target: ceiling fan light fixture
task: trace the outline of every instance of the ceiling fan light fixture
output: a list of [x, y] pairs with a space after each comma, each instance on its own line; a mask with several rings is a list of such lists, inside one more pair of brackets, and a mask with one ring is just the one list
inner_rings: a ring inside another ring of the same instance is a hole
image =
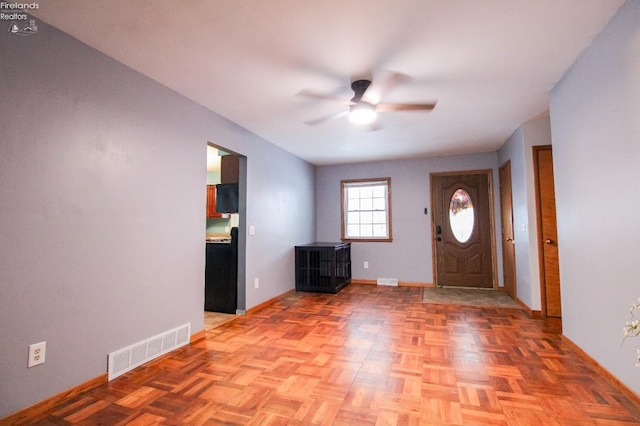
[[366, 102], [361, 101], [351, 106], [349, 116], [350, 121], [356, 124], [363, 125], [372, 123], [375, 120], [376, 116], [375, 106]]

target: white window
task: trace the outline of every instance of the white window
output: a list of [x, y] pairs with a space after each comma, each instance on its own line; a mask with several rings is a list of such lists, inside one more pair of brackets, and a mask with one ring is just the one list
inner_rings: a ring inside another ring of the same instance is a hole
[[373, 179], [341, 180], [342, 202], [342, 240], [349, 241], [392, 241], [391, 226], [391, 178], [377, 178]]

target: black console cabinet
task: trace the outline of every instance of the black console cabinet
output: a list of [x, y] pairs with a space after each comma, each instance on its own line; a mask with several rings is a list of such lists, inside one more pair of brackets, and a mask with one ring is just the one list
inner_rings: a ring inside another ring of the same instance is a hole
[[295, 281], [296, 291], [301, 291], [331, 293], [336, 293], [351, 282], [351, 266], [350, 243], [327, 243], [318, 242], [295, 247]]

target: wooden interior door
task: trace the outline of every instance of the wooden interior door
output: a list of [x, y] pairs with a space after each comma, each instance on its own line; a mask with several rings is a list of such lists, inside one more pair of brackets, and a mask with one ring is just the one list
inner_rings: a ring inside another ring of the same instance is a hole
[[[457, 172], [453, 174], [431, 174], [431, 187], [433, 214], [432, 230], [434, 238], [435, 283], [439, 286], [494, 288], [492, 231], [490, 187], [491, 170], [478, 172]], [[461, 235], [455, 231], [455, 224], [463, 220], [458, 215], [464, 211], [464, 223], [471, 223], [471, 229]]]
[[501, 224], [502, 228], [501, 232], [503, 267], [504, 291], [515, 300], [516, 296], [516, 278], [515, 249], [512, 196], [511, 173], [510, 163], [508, 160], [499, 170], [499, 174], [501, 217]]
[[561, 300], [556, 216], [552, 146], [535, 146], [533, 149], [534, 169], [536, 184], [537, 219], [539, 240], [541, 292], [543, 316], [551, 317], [562, 317]]

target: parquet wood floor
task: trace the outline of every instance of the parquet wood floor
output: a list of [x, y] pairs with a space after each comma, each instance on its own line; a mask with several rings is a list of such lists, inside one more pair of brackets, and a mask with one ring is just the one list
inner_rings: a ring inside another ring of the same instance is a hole
[[557, 325], [529, 318], [522, 310], [421, 303], [421, 289], [351, 284], [336, 295], [292, 293], [262, 309], [206, 332], [206, 338], [91, 391], [70, 399], [32, 422], [42, 425], [440, 425], [640, 425], [640, 409], [595, 372], [559, 338]]

